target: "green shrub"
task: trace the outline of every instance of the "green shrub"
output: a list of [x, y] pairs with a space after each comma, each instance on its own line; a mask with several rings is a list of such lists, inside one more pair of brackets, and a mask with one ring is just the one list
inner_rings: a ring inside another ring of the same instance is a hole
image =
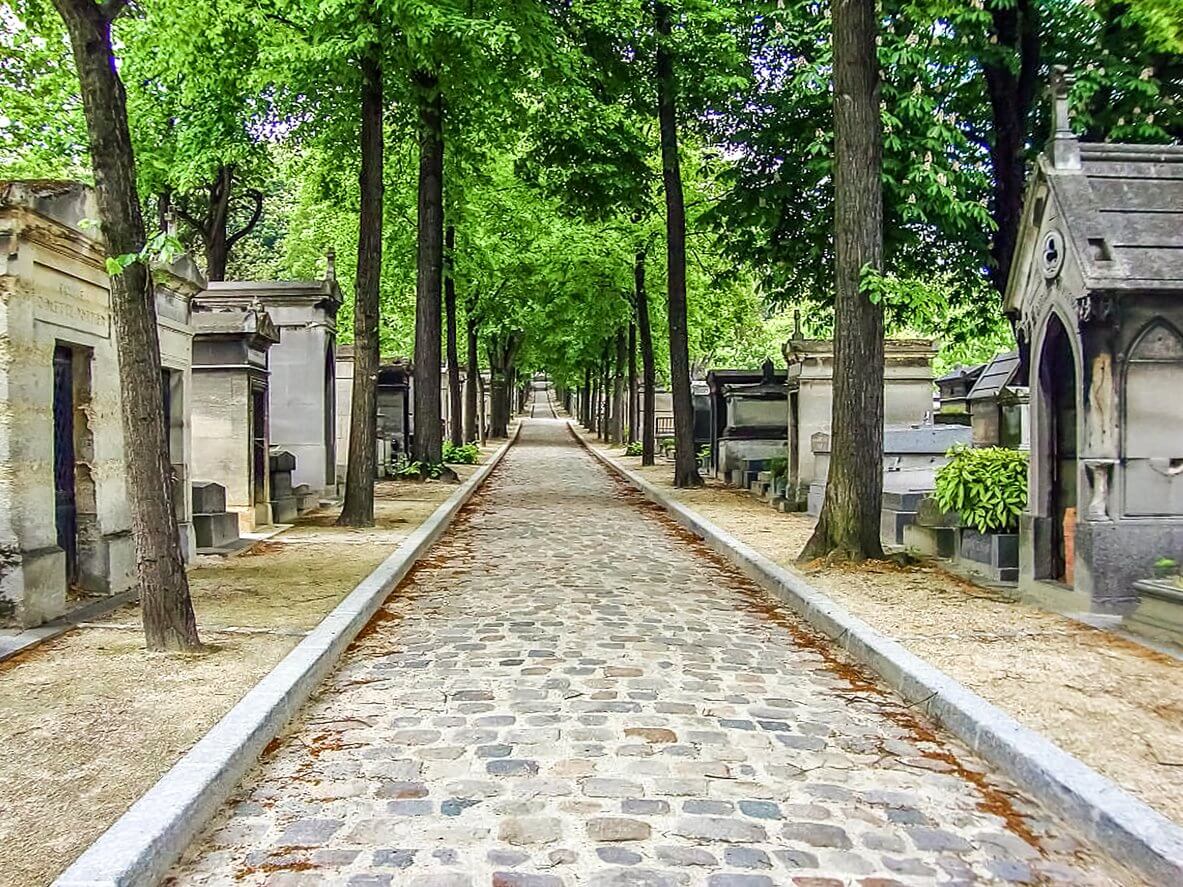
[[394, 474], [396, 478], [414, 480], [439, 479], [442, 475], [444, 467], [443, 463], [425, 465], [425, 463], [418, 461], [404, 461], [397, 464], [394, 469]]
[[1024, 452], [1003, 448], [974, 448], [959, 445], [948, 452], [949, 462], [937, 472], [934, 497], [939, 507], [946, 511], [957, 513], [963, 523], [983, 533], [998, 532], [1012, 533], [1017, 530], [1019, 518], [1027, 502], [1027, 456]]
[[639, 456], [643, 455], [643, 444], [639, 441], [635, 441], [627, 444], [624, 453], [625, 456]]
[[481, 453], [479, 447], [474, 443], [469, 443], [458, 447], [454, 445], [449, 440], [443, 443], [442, 457], [444, 463], [469, 465], [478, 463]]
[[766, 461], [767, 470], [771, 473], [771, 478], [774, 482], [781, 477], [787, 477], [788, 465], [788, 459], [786, 455], [785, 457], [775, 457]]

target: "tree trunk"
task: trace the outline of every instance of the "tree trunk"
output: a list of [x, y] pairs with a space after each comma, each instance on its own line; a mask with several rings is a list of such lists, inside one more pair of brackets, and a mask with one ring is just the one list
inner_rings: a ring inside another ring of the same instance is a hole
[[419, 72], [415, 77], [419, 103], [420, 123], [420, 157], [418, 195], [418, 265], [414, 358], [415, 406], [414, 459], [428, 466], [442, 462], [441, 406], [440, 401], [441, 282], [443, 253], [443, 175], [444, 149], [442, 126], [442, 95], [435, 74]]
[[673, 397], [675, 453], [675, 487], [700, 487], [703, 482], [698, 470], [694, 441], [693, 414], [688, 346], [686, 271], [686, 223], [677, 129], [677, 83], [671, 51], [671, 23], [669, 6], [662, 0], [654, 3], [657, 35], [656, 62], [658, 106], [664, 187], [666, 201], [668, 312], [671, 385]]
[[646, 283], [646, 251], [642, 249], [635, 254], [635, 308], [641, 348], [643, 401], [640, 407], [640, 426], [642, 446], [642, 467], [655, 465], [655, 399], [656, 371]]
[[1020, 230], [1026, 182], [1026, 151], [1032, 107], [1038, 87], [1041, 51], [1037, 10], [1029, 0], [1008, 0], [1004, 5], [994, 0], [991, 10], [991, 41], [994, 47], [1006, 47], [1014, 52], [1018, 60], [1017, 68], [1003, 61], [982, 65], [993, 118], [993, 138], [990, 154], [994, 187], [991, 208], [996, 230], [991, 246], [991, 281], [999, 294], [1004, 296]]
[[464, 415], [464, 434], [465, 442], [475, 442], [479, 436], [477, 424], [479, 420], [478, 413], [479, 379], [480, 375], [477, 328], [475, 312], [470, 305], [467, 315], [467, 370], [468, 380], [465, 390]]
[[210, 189], [210, 201], [207, 227], [204, 236], [207, 267], [207, 280], [212, 281], [221, 281], [225, 279], [228, 258], [227, 231], [230, 200], [233, 183], [233, 168], [228, 165], [221, 165], [214, 183]]
[[623, 443], [625, 435], [626, 416], [626, 405], [625, 396], [626, 390], [625, 377], [628, 365], [627, 354], [627, 338], [623, 329], [618, 329], [616, 337], [616, 344], [612, 419], [612, 438], [615, 443]]
[[835, 164], [835, 265], [836, 287], [831, 459], [823, 505], [816, 528], [801, 557], [808, 559], [838, 553], [853, 560], [883, 557], [880, 535], [883, 445], [883, 332], [883, 311], [860, 291], [860, 278], [863, 267], [882, 268], [882, 139], [876, 47], [877, 25], [875, 0], [835, 0], [832, 9], [834, 70]]
[[[119, 369], [127, 499], [129, 507], [146, 644], [151, 650], [196, 650], [200, 645], [180, 546], [178, 525], [171, 494], [173, 483], [161, 385], [161, 363], [152, 278], [146, 263], [135, 262], [110, 278], [110, 299]], [[125, 94], [111, 44], [110, 23], [123, 3], [96, 4], [93, 0], [53, 0], [69, 32], [81, 89], [102, 231], [108, 256], [139, 253], [146, 241], [135, 177], [135, 159], [129, 131]]]
[[628, 351], [627, 365], [628, 381], [628, 419], [627, 440], [629, 444], [636, 442], [638, 422], [638, 384], [636, 362], [637, 334], [637, 326], [635, 320], [629, 323], [628, 341], [627, 345]]
[[607, 340], [604, 346], [600, 364], [601, 398], [600, 439], [608, 442], [611, 438], [612, 406], [611, 371], [611, 340]]
[[586, 428], [591, 429], [591, 406], [592, 390], [591, 369], [590, 365], [586, 365], [584, 369], [584, 378], [583, 385], [580, 392], [580, 421]]
[[454, 272], [455, 228], [451, 225], [447, 225], [445, 237], [445, 264], [447, 271], [444, 283], [445, 293], [446, 327], [449, 397], [449, 420], [450, 440], [453, 446], [460, 447], [464, 442], [463, 430], [461, 418], [463, 410], [459, 360], [457, 347], [456, 294]]
[[235, 244], [255, 228], [262, 214], [264, 199], [259, 189], [247, 188], [242, 193], [253, 201], [254, 205], [250, 219], [237, 232], [229, 233], [229, 219], [231, 202], [234, 195], [234, 165], [224, 163], [218, 169], [213, 182], [207, 188], [205, 214], [199, 217], [188, 211], [183, 201], [176, 201], [176, 209], [181, 218], [196, 231], [202, 241], [206, 259], [206, 277], [210, 282], [225, 280], [229, 255]]
[[364, 527], [374, 526], [374, 488], [376, 471], [377, 403], [377, 383], [380, 359], [379, 323], [384, 183], [383, 81], [378, 47], [374, 46], [362, 57], [361, 122], [360, 147], [361, 152], [359, 234], [354, 314], [354, 368], [344, 504], [336, 524], [343, 526]]

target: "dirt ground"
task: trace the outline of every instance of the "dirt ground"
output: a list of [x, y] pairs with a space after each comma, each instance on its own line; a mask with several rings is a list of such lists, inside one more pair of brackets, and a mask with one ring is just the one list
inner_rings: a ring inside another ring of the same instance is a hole
[[641, 470], [639, 457], [623, 457], [619, 446], [604, 450], [712, 522], [781, 565], [808, 575], [809, 582], [859, 617], [1030, 727], [1040, 732], [1174, 821], [1183, 824], [1183, 662], [1112, 634], [1010, 599], [930, 565], [908, 568], [880, 562], [859, 566], [802, 566], [794, 563], [812, 531], [813, 520], [803, 515], [780, 514], [746, 494], [710, 480], [703, 490], [674, 490], [671, 463]]
[[[301, 518], [296, 526], [234, 558], [198, 557], [190, 570], [191, 590], [206, 652], [195, 656], [147, 653], [143, 648], [137, 606], [126, 607], [0, 665], [0, 887], [29, 887], [49, 883], [286, 654], [335, 605], [456, 489], [455, 484], [391, 482], [379, 484], [375, 529], [357, 530], [332, 527], [337, 511], [320, 511]], [[459, 466], [461, 479], [471, 476], [476, 467]]]

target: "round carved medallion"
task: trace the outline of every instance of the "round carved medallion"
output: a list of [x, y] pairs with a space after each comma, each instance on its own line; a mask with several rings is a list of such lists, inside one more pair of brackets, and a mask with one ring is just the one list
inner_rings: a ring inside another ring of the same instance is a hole
[[1066, 249], [1063, 235], [1059, 230], [1054, 228], [1047, 231], [1043, 239], [1041, 250], [1041, 263], [1044, 276], [1048, 279], [1052, 279], [1058, 276], [1062, 268]]

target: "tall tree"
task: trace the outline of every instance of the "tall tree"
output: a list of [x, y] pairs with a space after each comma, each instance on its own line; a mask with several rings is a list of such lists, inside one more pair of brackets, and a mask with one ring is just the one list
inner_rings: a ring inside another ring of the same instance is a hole
[[[152, 278], [144, 260], [127, 264], [109, 279], [122, 393], [121, 406], [128, 497], [136, 552], [138, 581], [147, 647], [156, 650], [193, 650], [201, 647], [180, 548], [178, 525], [170, 494], [172, 487], [161, 386], [161, 363]], [[110, 256], [141, 254], [146, 238], [136, 180], [135, 161], [128, 121], [125, 89], [120, 79], [111, 39], [111, 23], [128, 4], [123, 0], [53, 0], [69, 34], [81, 88], [103, 236]]]
[[380, 313], [379, 296], [381, 272], [384, 187], [384, 101], [381, 45], [376, 41], [367, 45], [361, 56], [360, 198], [359, 231], [354, 312], [354, 367], [345, 497], [338, 525], [359, 527], [372, 526], [374, 522], [374, 487], [376, 470], [377, 418], [377, 383], [380, 359], [379, 317]]
[[464, 443], [464, 431], [462, 421], [463, 407], [457, 337], [455, 262], [455, 226], [448, 224], [445, 233], [445, 278], [444, 283], [446, 323], [446, 356], [448, 368], [450, 442], [457, 448]]
[[642, 402], [640, 408], [642, 455], [642, 466], [651, 466], [655, 464], [655, 440], [656, 370], [651, 327], [648, 293], [646, 285], [647, 251], [643, 248], [636, 251], [634, 269], [634, 307], [641, 348], [642, 366]]
[[419, 111], [419, 158], [418, 249], [414, 367], [414, 387], [415, 417], [413, 459], [427, 466], [442, 462], [442, 443], [440, 394], [442, 273], [443, 259], [443, 181], [444, 159], [443, 98], [437, 74], [421, 69], [413, 75]]
[[479, 352], [479, 341], [477, 321], [474, 303], [470, 299], [467, 312], [466, 310], [467, 382], [464, 395], [464, 443], [470, 443], [476, 441], [480, 435], [478, 427], [478, 401], [480, 377]]
[[655, 63], [663, 178], [666, 204], [668, 315], [671, 384], [674, 412], [675, 466], [675, 487], [701, 486], [703, 482], [698, 470], [694, 439], [687, 319], [686, 262], [686, 219], [678, 139], [677, 106], [678, 85], [671, 45], [672, 24], [669, 5], [663, 0], [654, 0], [656, 40]]
[[881, 557], [880, 524], [884, 411], [883, 402], [884, 310], [863, 292], [863, 274], [881, 269], [883, 256], [882, 139], [879, 91], [880, 78], [876, 47], [878, 29], [876, 0], [834, 0], [831, 6], [834, 65], [835, 189], [835, 279], [836, 289], [831, 447], [831, 457], [822, 509], [813, 534], [802, 554], [803, 559], [838, 553], [853, 560]]

